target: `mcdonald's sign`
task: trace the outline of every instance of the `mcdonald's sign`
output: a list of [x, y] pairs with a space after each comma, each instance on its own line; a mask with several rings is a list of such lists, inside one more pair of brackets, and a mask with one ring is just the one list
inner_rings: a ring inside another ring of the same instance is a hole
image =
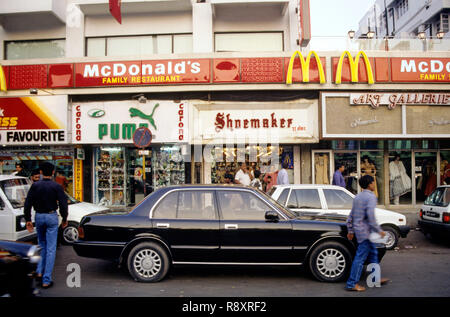
[[7, 90], [6, 80], [5, 75], [3, 68], [4, 67], [0, 65], [0, 90], [6, 92]]
[[344, 51], [340, 57], [337, 67], [335, 77], [335, 84], [341, 84], [342, 80], [342, 71], [345, 57], [348, 57], [351, 76], [351, 82], [356, 84], [359, 80], [358, 76], [359, 66], [360, 57], [363, 56], [363, 58], [366, 70], [368, 84], [374, 84], [374, 76], [369, 58], [367, 56], [364, 51], [359, 51], [354, 59], [349, 51]]
[[310, 63], [312, 55], [314, 55], [318, 70], [319, 74], [319, 82], [322, 84], [326, 83], [326, 80], [323, 66], [321, 60], [315, 51], [310, 51], [305, 61], [301, 52], [295, 51], [292, 55], [290, 59], [286, 77], [286, 84], [292, 84], [293, 75], [294, 61], [298, 55], [300, 61], [303, 80], [304, 83], [308, 83], [310, 80], [309, 74], [310, 70]]

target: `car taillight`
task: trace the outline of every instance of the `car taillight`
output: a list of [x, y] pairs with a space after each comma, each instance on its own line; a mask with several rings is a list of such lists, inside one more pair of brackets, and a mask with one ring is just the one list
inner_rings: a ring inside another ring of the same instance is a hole
[[82, 226], [79, 226], [78, 229], [78, 238], [80, 239], [84, 239], [85, 235], [84, 230]]
[[450, 213], [444, 212], [443, 215], [443, 222], [446, 223], [450, 223]]
[[423, 210], [421, 209], [419, 213], [420, 220], [421, 219], [423, 219]]

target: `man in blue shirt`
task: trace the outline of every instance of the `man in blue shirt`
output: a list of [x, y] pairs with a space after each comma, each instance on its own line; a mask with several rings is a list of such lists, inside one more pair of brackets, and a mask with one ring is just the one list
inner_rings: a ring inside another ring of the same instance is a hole
[[345, 188], [346, 187], [345, 180], [342, 174], [344, 172], [345, 168], [346, 167], [342, 164], [341, 164], [337, 166], [339, 167], [338, 168], [335, 172], [333, 176], [332, 185], [335, 185], [340, 186]]
[[287, 162], [283, 162], [282, 164], [282, 168], [278, 173], [277, 179], [277, 183], [278, 185], [282, 185], [289, 184], [289, 179], [288, 174], [286, 169], [288, 168], [288, 164]]
[[[352, 264], [350, 275], [346, 286], [346, 290], [353, 291], [365, 291], [364, 287], [357, 284], [361, 276], [364, 264], [367, 258], [370, 263], [378, 264], [378, 253], [375, 245], [369, 239], [370, 232], [378, 232], [383, 238], [385, 234], [377, 223], [375, 217], [375, 208], [378, 200], [374, 194], [375, 186], [374, 178], [369, 175], [365, 175], [360, 179], [359, 183], [363, 191], [354, 198], [352, 209], [347, 220], [348, 233], [347, 238], [352, 241], [355, 235], [359, 246]], [[387, 283], [390, 279], [380, 279], [380, 284], [382, 285]]]

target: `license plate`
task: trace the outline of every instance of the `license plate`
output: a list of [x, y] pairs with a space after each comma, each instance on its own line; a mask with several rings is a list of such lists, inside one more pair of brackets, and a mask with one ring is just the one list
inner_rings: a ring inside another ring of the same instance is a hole
[[426, 211], [425, 214], [426, 216], [435, 218], [439, 218], [439, 213], [434, 212], [430, 211]]

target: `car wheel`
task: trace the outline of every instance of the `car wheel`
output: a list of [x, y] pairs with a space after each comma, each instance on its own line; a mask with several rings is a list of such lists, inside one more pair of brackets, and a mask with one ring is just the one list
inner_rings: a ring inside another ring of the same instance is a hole
[[325, 282], [338, 282], [343, 280], [347, 276], [351, 266], [351, 255], [348, 249], [343, 244], [336, 242], [325, 242], [316, 247], [312, 252], [309, 259], [309, 268], [314, 277], [320, 281]]
[[73, 222], [69, 222], [67, 226], [63, 229], [61, 231], [61, 235], [63, 244], [70, 245], [77, 240], [78, 240], [78, 225], [80, 224]]
[[398, 231], [394, 228], [389, 226], [381, 226], [382, 229], [386, 234], [388, 238], [387, 237], [386, 248], [387, 250], [391, 250], [398, 246], [397, 245], [399, 240], [399, 235]]
[[132, 277], [139, 282], [157, 282], [163, 279], [169, 271], [169, 258], [166, 251], [158, 244], [149, 242], [139, 244], [132, 249], [128, 257], [128, 269]]

